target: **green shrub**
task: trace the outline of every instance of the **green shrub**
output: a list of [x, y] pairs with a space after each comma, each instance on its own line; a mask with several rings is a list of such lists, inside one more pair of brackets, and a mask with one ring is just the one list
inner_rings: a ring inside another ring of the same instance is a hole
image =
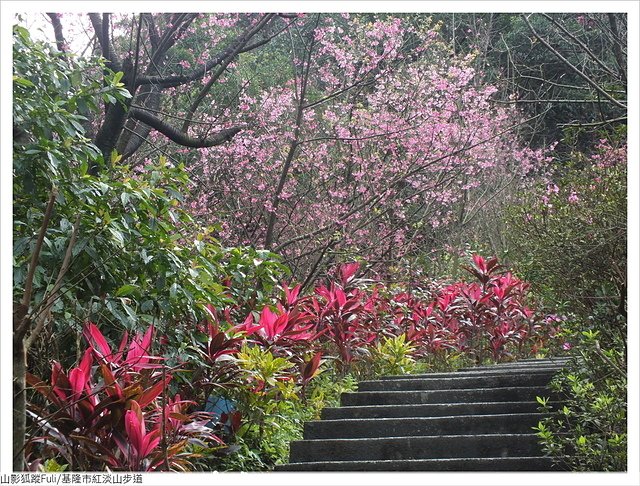
[[518, 268], [523, 278], [531, 283], [534, 293], [543, 297], [555, 310], [570, 311], [587, 317], [598, 304], [616, 305], [621, 313], [625, 313], [626, 281], [627, 186], [626, 143], [616, 147], [601, 142], [591, 154], [575, 154], [563, 169], [564, 173], [557, 181], [540, 185], [523, 196], [520, 203], [513, 207], [508, 218], [510, 247], [509, 256], [511, 263]]
[[376, 346], [373, 356], [373, 363], [376, 374], [381, 375], [394, 375], [411, 373], [416, 368], [416, 361], [412, 355], [417, 347], [406, 339], [406, 334], [402, 334], [398, 336], [383, 338]]
[[[568, 345], [572, 345], [574, 357], [564, 370], [552, 381], [551, 390], [561, 396], [563, 406], [538, 425], [538, 435], [545, 450], [573, 471], [626, 471], [627, 451], [627, 408], [626, 395], [627, 385], [626, 362], [626, 323], [623, 317], [606, 307], [599, 307], [591, 323], [592, 329], [580, 330], [579, 326], [570, 327], [564, 332]], [[547, 403], [545, 409], [550, 410]]]

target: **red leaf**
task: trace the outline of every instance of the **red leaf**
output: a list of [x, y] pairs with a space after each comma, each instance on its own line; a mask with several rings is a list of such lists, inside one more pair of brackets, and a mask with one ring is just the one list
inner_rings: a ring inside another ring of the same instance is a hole
[[355, 274], [358, 271], [360, 264], [356, 262], [351, 262], [353, 263], [349, 263], [342, 265], [339, 269], [339, 273], [341, 281], [343, 286], [346, 286], [353, 278]]
[[128, 341], [128, 335], [129, 337], [128, 331], [125, 331], [121, 339], [117, 354], [114, 357], [114, 361], [116, 361], [120, 360], [125, 348]]
[[125, 428], [131, 445], [138, 453], [139, 459], [143, 458], [142, 453], [144, 446], [143, 438], [146, 434], [146, 429], [144, 420], [141, 409], [136, 401], [132, 399], [131, 404], [131, 410], [128, 410], [125, 414]]
[[275, 324], [278, 318], [278, 316], [267, 306], [265, 306], [262, 311], [260, 317], [259, 323], [264, 330], [267, 337], [271, 339], [275, 336], [276, 332]]
[[79, 365], [79, 369], [80, 367], [88, 377], [91, 373], [91, 369], [93, 362], [93, 353], [90, 347], [85, 352], [81, 361]]
[[235, 411], [230, 413], [230, 424], [232, 432], [237, 432], [241, 426], [242, 414], [240, 411]]
[[301, 289], [301, 285], [300, 284], [296, 286], [292, 289], [289, 289], [287, 285], [283, 283], [283, 288], [285, 295], [285, 299], [288, 306], [290, 307], [294, 306], [298, 299], [298, 296]]
[[250, 313], [245, 320], [241, 325], [236, 326], [231, 330], [234, 332], [244, 332], [248, 336], [263, 328], [262, 324], [253, 325], [254, 320], [252, 312]]
[[142, 394], [138, 401], [140, 407], [144, 407], [150, 403], [162, 392], [165, 387], [165, 384], [171, 380], [171, 375], [167, 375], [166, 380], [162, 380], [157, 383], [147, 390]]
[[101, 357], [110, 360], [112, 353], [109, 345], [105, 338], [96, 325], [91, 322], [87, 322], [83, 330], [83, 335], [91, 347], [95, 350], [99, 357]]
[[322, 351], [318, 352], [307, 362], [305, 364], [302, 375], [302, 383], [307, 384], [314, 376], [319, 367], [322, 355]]
[[88, 375], [80, 368], [73, 368], [69, 375], [69, 379], [73, 395], [75, 397], [79, 396], [83, 391], [88, 380]]
[[473, 255], [473, 259], [474, 263], [478, 270], [482, 273], [487, 273], [487, 266], [485, 261], [483, 257], [479, 255]]

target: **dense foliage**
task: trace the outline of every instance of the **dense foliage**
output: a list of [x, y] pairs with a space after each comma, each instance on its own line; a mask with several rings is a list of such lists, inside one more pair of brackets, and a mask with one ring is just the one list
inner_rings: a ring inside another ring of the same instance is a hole
[[528, 279], [538, 286], [538, 294], [545, 294], [555, 307], [570, 302], [572, 311], [586, 316], [599, 304], [617, 307], [620, 313], [625, 313], [627, 276], [626, 255], [626, 182], [627, 178], [626, 143], [620, 142], [613, 145], [602, 139], [590, 154], [576, 153], [561, 170], [560, 176], [548, 181], [531, 191], [522, 201], [511, 208], [512, 250], [521, 270]]
[[[538, 425], [538, 435], [546, 451], [557, 458], [564, 466], [576, 471], [627, 471], [627, 361], [626, 320], [610, 308], [601, 305], [590, 319], [589, 328], [585, 331], [582, 323], [569, 324], [565, 333], [571, 339], [573, 358], [566, 370], [555, 378], [550, 389], [563, 397], [563, 407]], [[549, 403], [542, 402], [546, 410]]]
[[[210, 235], [211, 230], [197, 225], [180, 205], [187, 178], [184, 167], [175, 167], [161, 158], [157, 165], [149, 164], [142, 173], [135, 173], [115, 157], [107, 170], [101, 154], [85, 135], [85, 115], [96, 109], [100, 99], [107, 103], [118, 103], [128, 96], [113, 72], [107, 87], [98, 82], [87, 83], [84, 77], [104, 67], [104, 62], [75, 59], [32, 41], [25, 29], [16, 26], [14, 38], [14, 124], [20, 135], [14, 138], [14, 367], [18, 376], [15, 385], [20, 388], [27, 359], [30, 371], [41, 373], [49, 367], [48, 361], [54, 357], [69, 365], [73, 359], [68, 350], [78, 347], [78, 337], [86, 320], [105, 323], [107, 335], [118, 336], [126, 330], [135, 332], [152, 323], [169, 333], [173, 343], [183, 341], [186, 323], [195, 322], [204, 311], [204, 303], [218, 304], [227, 300], [222, 281], [240, 270], [256, 278], [255, 284], [269, 285], [269, 270], [250, 274], [251, 267], [271, 268], [272, 254], [263, 251], [259, 263], [249, 250], [243, 259], [233, 255], [239, 250], [224, 249]], [[16, 397], [24, 397], [24, 390], [15, 389]], [[93, 176], [90, 167], [103, 167]], [[24, 414], [17, 405], [16, 416]]]
[[626, 384], [627, 380], [626, 299], [627, 295], [626, 234], [626, 144], [615, 147], [601, 139], [591, 155], [574, 154], [570, 167], [564, 168], [561, 176], [531, 192], [520, 205], [514, 206], [512, 216], [513, 257], [541, 296], [568, 315], [568, 319], [563, 325], [563, 335], [575, 358], [555, 381], [553, 389], [564, 397], [565, 404], [559, 412], [539, 425], [539, 434], [547, 450], [576, 470], [626, 470]]

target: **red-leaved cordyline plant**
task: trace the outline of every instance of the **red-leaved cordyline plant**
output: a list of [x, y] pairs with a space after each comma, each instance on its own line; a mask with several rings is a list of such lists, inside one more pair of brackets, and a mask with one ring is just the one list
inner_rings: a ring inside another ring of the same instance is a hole
[[[128, 340], [129, 336], [127, 331], [124, 332], [117, 352], [113, 352], [107, 341], [94, 323], [88, 322], [83, 329], [83, 335], [97, 359], [102, 363], [109, 366], [116, 373], [123, 368], [137, 372], [147, 369], [158, 369], [163, 358], [150, 356], [154, 327], [152, 324], [144, 334], [139, 333], [129, 342]], [[125, 349], [128, 343], [128, 348], [125, 356]]]
[[206, 341], [198, 343], [194, 350], [198, 353], [199, 362], [195, 365], [187, 367], [192, 374], [186, 384], [189, 396], [196, 397], [205, 404], [209, 395], [216, 390], [233, 388], [238, 386], [236, 379], [239, 372], [235, 357], [244, 338], [237, 336], [229, 336], [227, 332], [220, 329], [217, 323], [208, 323]]
[[286, 283], [282, 283], [282, 287], [284, 294], [284, 299], [281, 301], [282, 305], [285, 309], [292, 309], [302, 303], [305, 299], [304, 297], [300, 297], [301, 285], [298, 285], [290, 289]]
[[234, 327], [232, 332], [241, 333], [250, 341], [270, 350], [275, 355], [295, 359], [299, 358], [299, 353], [308, 350], [321, 334], [316, 330], [317, 324], [314, 320], [314, 315], [301, 306], [294, 289], [294, 293], [287, 293], [287, 308], [280, 303], [277, 304], [275, 311], [268, 306], [263, 307], [258, 322], [254, 324], [254, 316], [251, 312], [242, 324]]
[[390, 311], [393, 315], [391, 330], [392, 335], [405, 334], [406, 338], [414, 347], [413, 357], [418, 358], [423, 358], [446, 350], [455, 349], [456, 345], [456, 339], [454, 334], [448, 326], [438, 319], [438, 315], [434, 310], [442, 301], [426, 302], [413, 296], [410, 292], [402, 292], [390, 298]]
[[299, 382], [301, 386], [304, 394], [304, 390], [311, 380], [316, 376], [320, 366], [321, 362], [322, 355], [322, 351], [317, 351], [308, 361], [304, 362], [299, 378]]
[[146, 430], [145, 419], [138, 403], [134, 399], [130, 403], [130, 409], [126, 411], [124, 419], [126, 434], [126, 441], [124, 437], [120, 437], [115, 441], [133, 470], [147, 470], [152, 468], [145, 467], [144, 462], [147, 457], [150, 456], [160, 443], [160, 428], [155, 428], [147, 433]]
[[495, 257], [488, 260], [475, 254], [472, 266], [466, 268], [479, 282], [459, 282], [445, 288], [438, 298], [436, 311], [440, 320], [457, 336], [457, 349], [473, 354], [478, 362], [489, 356], [495, 361], [512, 358], [515, 353], [522, 353], [526, 343], [546, 333], [547, 338], [550, 334], [535, 323], [542, 318], [535, 314], [526, 305], [527, 284], [502, 269]]
[[[240, 384], [236, 381], [239, 371], [235, 358], [245, 338], [240, 334], [235, 334], [233, 329], [226, 330], [222, 329], [219, 320], [220, 313], [211, 305], [206, 305], [207, 318], [197, 324], [197, 331], [205, 335], [204, 339], [197, 339], [197, 332], [193, 337], [194, 349], [197, 353], [199, 361], [197, 365], [189, 367], [192, 373], [187, 383], [189, 396], [195, 396], [205, 404], [209, 396], [215, 390], [233, 388]], [[229, 326], [230, 315], [224, 311], [222, 315]]]
[[359, 353], [375, 340], [378, 334], [378, 322], [374, 317], [374, 300], [363, 291], [355, 287], [346, 287], [352, 280], [359, 267], [358, 263], [354, 263], [339, 267], [338, 272], [342, 284], [331, 282], [328, 286], [320, 285], [315, 288], [315, 295], [308, 305], [309, 312], [313, 315], [319, 335], [323, 335], [323, 340], [329, 341], [334, 346], [337, 353], [338, 372], [346, 373]]
[[[185, 470], [190, 467], [189, 456], [184, 447], [191, 442], [221, 444], [221, 440], [203, 425], [211, 416], [200, 412], [188, 414], [185, 406], [190, 403], [167, 397], [167, 386], [173, 376], [162, 369], [161, 359], [150, 353], [153, 327], [129, 341], [125, 332], [117, 352], [113, 353], [106, 339], [94, 324], [88, 322], [83, 333], [89, 344], [78, 366], [71, 369], [67, 375], [59, 363], [53, 362], [50, 385], [32, 375], [27, 375], [28, 383], [45, 398], [44, 405], [31, 405], [29, 412], [33, 431], [27, 445], [27, 457], [33, 459], [34, 455], [63, 457], [71, 470], [99, 470], [104, 469], [138, 471], [169, 470]], [[163, 411], [160, 397], [161, 393], [167, 401]], [[98, 360], [97, 366], [93, 366], [95, 356]]]
[[[330, 341], [336, 347], [342, 368], [348, 368], [357, 351], [375, 343], [380, 336], [395, 336], [403, 334], [412, 345], [414, 358], [423, 358], [452, 350], [470, 355], [479, 362], [488, 358], [498, 361], [535, 353], [546, 346], [557, 331], [553, 326], [546, 325], [541, 316], [530, 309], [526, 303], [528, 285], [500, 266], [496, 258], [486, 259], [476, 254], [467, 270], [477, 281], [459, 282], [441, 287], [431, 299], [418, 298], [409, 292], [401, 292], [389, 297], [381, 297], [378, 286], [370, 294], [355, 288], [346, 288], [334, 282], [316, 287], [318, 298], [312, 299], [312, 310], [323, 333], [322, 340]], [[344, 285], [350, 282], [358, 268], [354, 264], [338, 269], [337, 276]]]

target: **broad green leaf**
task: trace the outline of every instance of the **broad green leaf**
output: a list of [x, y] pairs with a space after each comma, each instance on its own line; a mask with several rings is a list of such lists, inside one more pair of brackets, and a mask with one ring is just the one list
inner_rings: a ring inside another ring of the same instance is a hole
[[139, 287], [135, 285], [131, 284], [126, 284], [122, 286], [116, 291], [116, 296], [119, 297], [124, 297], [132, 294], [137, 291]]

